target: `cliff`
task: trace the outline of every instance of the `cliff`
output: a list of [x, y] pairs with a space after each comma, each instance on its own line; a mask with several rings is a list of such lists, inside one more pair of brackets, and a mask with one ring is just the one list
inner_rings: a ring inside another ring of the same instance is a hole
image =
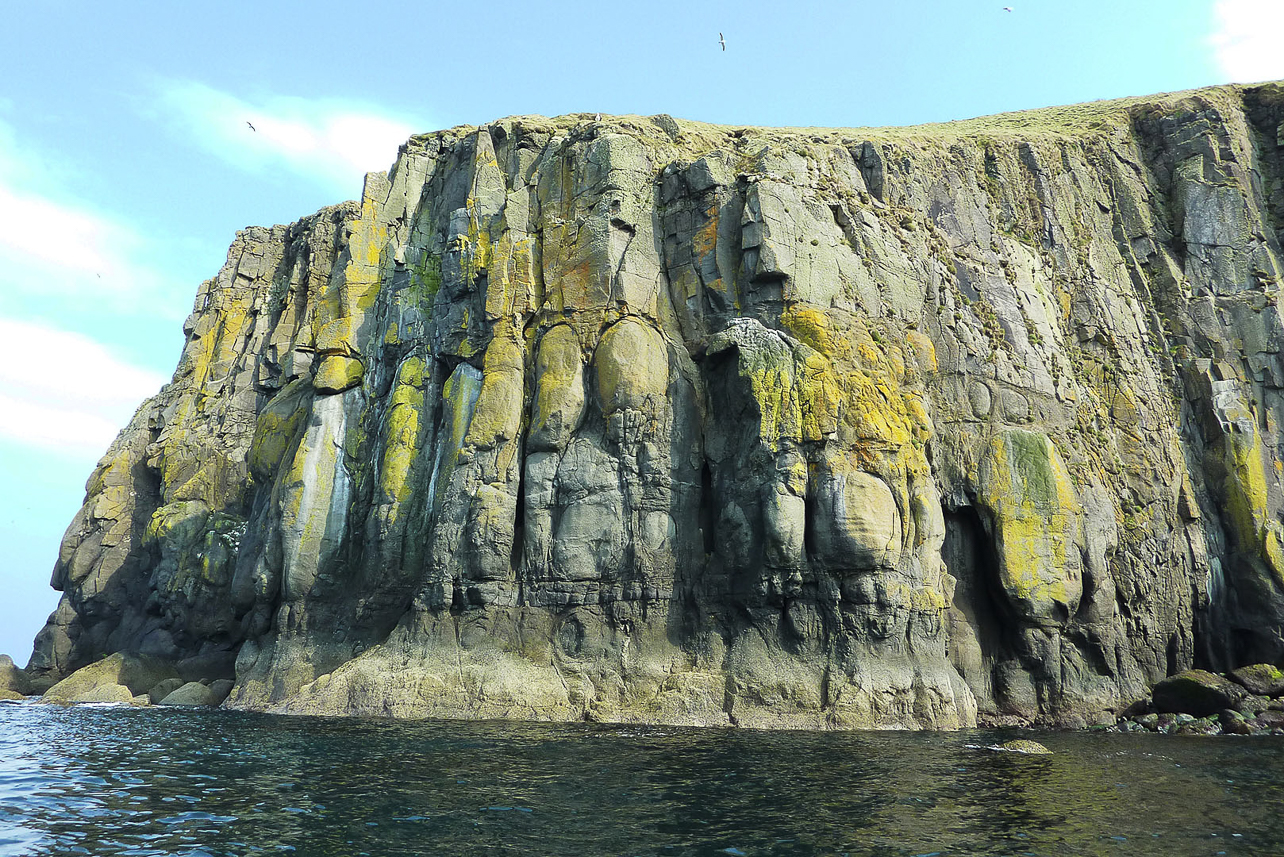
[[1284, 85], [1230, 87], [902, 129], [735, 129], [658, 117], [522, 117], [411, 138], [389, 172], [368, 175], [362, 197], [286, 226], [240, 232], [219, 275], [199, 288], [174, 380], [139, 409], [88, 480], [86, 502], [67, 531], [52, 579], [62, 601], [37, 639], [29, 676], [43, 686], [113, 652], [144, 655], [205, 679], [236, 677], [227, 706], [275, 712], [636, 721], [814, 728], [967, 726], [986, 714], [1069, 724], [1102, 720], [1178, 669], [1284, 660], [1284, 369], [1279, 299], [1284, 288]]

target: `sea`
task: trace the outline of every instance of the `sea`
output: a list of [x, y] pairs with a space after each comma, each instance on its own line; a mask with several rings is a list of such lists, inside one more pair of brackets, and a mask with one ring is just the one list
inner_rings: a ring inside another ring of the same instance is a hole
[[[1284, 737], [1198, 737], [1090, 732], [797, 732], [612, 725], [326, 719], [156, 707], [56, 706], [21, 702], [0, 704], [0, 855], [371, 855], [647, 855], [651, 857], [810, 855], [933, 857], [956, 855], [1284, 855]], [[1017, 736], [1040, 741], [1053, 755], [1026, 755], [992, 749]]]

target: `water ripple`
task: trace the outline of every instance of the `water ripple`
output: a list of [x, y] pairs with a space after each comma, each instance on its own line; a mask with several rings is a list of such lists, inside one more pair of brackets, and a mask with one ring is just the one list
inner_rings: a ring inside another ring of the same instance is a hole
[[967, 748], [1001, 743], [1015, 734], [776, 733], [576, 724], [420, 723], [270, 717], [220, 711], [22, 705], [0, 706], [0, 853], [8, 855], [320, 855], [400, 854], [695, 855], [834, 855], [896, 857], [1009, 854], [1266, 855], [1284, 851], [1284, 739], [1182, 739], [1171, 736], [1055, 734], [1037, 736], [1055, 755], [1030, 757]]

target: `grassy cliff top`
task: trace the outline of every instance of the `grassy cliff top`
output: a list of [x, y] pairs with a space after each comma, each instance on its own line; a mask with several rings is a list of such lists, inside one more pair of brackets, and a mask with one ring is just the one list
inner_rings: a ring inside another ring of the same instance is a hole
[[[722, 125], [670, 117], [666, 115], [650, 116], [573, 113], [551, 118], [538, 115], [512, 116], [482, 127], [515, 127], [552, 134], [585, 132], [596, 126], [601, 130], [631, 132], [643, 137], [655, 137], [688, 149], [725, 145], [733, 138], [753, 137], [761, 141], [806, 139], [815, 142], [901, 141], [906, 142], [946, 142], [961, 139], [1018, 137], [1024, 139], [1088, 135], [1130, 126], [1134, 114], [1153, 111], [1171, 112], [1184, 106], [1203, 109], [1211, 107], [1224, 111], [1241, 106], [1249, 95], [1270, 102], [1284, 102], [1284, 81], [1246, 85], [1236, 84], [995, 114], [970, 119], [897, 127], [781, 127]], [[423, 141], [435, 137], [462, 137], [475, 131], [480, 126], [460, 126], [415, 137], [411, 141]]]

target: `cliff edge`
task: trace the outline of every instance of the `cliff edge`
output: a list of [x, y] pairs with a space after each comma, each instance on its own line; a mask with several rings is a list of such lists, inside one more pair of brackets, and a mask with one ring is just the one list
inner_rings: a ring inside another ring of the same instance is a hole
[[184, 678], [235, 679], [227, 706], [297, 713], [600, 720], [811, 728], [968, 727], [980, 714], [1068, 724], [1102, 721], [1179, 669], [1284, 661], [1284, 368], [1279, 300], [1284, 289], [1284, 85], [1210, 89], [903, 129], [738, 129], [657, 117], [522, 117], [411, 138], [389, 172], [368, 175], [362, 197], [289, 225], [240, 232], [219, 275], [199, 288], [174, 380], [141, 407], [88, 479], [86, 502], [67, 531], [52, 579], [63, 599], [37, 638], [28, 677], [42, 687], [114, 652], [177, 665]]

